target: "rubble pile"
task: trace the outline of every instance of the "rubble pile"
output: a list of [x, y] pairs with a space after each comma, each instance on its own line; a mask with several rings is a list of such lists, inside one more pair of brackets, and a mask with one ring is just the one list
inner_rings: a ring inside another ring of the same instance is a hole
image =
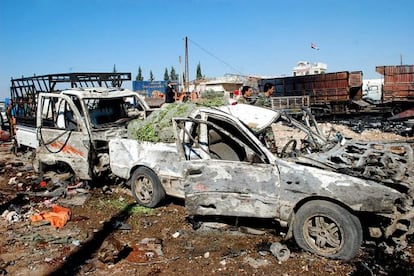
[[358, 118], [330, 120], [331, 123], [344, 125], [356, 133], [361, 133], [368, 130], [378, 130], [382, 132], [395, 134], [406, 137], [412, 137], [414, 135], [412, 126], [407, 125], [405, 121], [390, 121], [383, 118], [378, 118], [369, 117], [365, 118]]

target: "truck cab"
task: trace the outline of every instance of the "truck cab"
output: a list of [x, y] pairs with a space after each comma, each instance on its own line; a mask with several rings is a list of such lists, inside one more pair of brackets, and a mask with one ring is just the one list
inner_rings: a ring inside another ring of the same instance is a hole
[[[98, 175], [109, 168], [108, 144], [109, 140], [116, 137], [127, 137], [127, 125], [130, 120], [138, 118], [145, 118], [150, 109], [144, 100], [135, 92], [123, 89], [99, 88], [87, 88], [85, 89], [73, 89], [65, 90], [59, 93], [40, 93], [37, 100], [38, 104], [36, 117], [35, 142], [37, 161], [42, 164], [51, 165], [60, 163], [66, 165], [81, 179], [91, 180], [93, 176]], [[18, 141], [21, 129], [15, 133]]]
[[374, 104], [377, 103], [381, 102], [382, 98], [382, 93], [383, 79], [366, 79], [368, 80], [363, 80], [363, 88], [362, 97], [364, 100]]
[[35, 165], [39, 165], [37, 169], [42, 169], [43, 165], [57, 166], [71, 171], [80, 179], [89, 180], [105, 171], [109, 168], [108, 141], [115, 137], [125, 137], [127, 132], [126, 126], [131, 119], [140, 118], [145, 118], [152, 110], [140, 95], [135, 92], [122, 88], [123, 81], [131, 80], [131, 74], [114, 72], [108, 73], [66, 73], [17, 78], [11, 80], [11, 98], [13, 102], [12, 117], [15, 143], [17, 149], [22, 147], [35, 151]]

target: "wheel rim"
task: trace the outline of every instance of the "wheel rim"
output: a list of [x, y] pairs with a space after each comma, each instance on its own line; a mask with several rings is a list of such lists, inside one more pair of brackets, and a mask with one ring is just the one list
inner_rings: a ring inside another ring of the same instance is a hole
[[309, 218], [304, 225], [303, 231], [305, 240], [311, 249], [317, 252], [322, 255], [330, 255], [339, 251], [343, 245], [343, 231], [339, 224], [332, 218], [325, 215], [321, 215], [315, 216]]
[[139, 177], [135, 182], [135, 193], [138, 199], [143, 203], [147, 203], [151, 202], [153, 195], [153, 191], [154, 193], [152, 182], [146, 177]]

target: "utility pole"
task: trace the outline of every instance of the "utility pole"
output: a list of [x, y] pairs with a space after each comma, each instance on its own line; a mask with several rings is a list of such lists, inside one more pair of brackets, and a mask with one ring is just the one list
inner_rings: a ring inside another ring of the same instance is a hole
[[186, 35], [185, 40], [185, 69], [184, 73], [185, 81], [184, 79], [185, 91], [187, 93], [189, 93], [189, 69], [188, 52], [188, 39]]
[[184, 89], [184, 82], [182, 70], [182, 57], [180, 54], [179, 59], [179, 80], [178, 78], [179, 82], [179, 92], [181, 93]]

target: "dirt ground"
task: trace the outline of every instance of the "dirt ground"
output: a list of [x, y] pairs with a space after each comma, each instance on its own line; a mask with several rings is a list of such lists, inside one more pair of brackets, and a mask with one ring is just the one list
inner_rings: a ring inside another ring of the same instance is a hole
[[[171, 199], [167, 200], [164, 205], [155, 209], [148, 209], [136, 206], [128, 189], [118, 179], [111, 179], [104, 183], [96, 183], [91, 187], [82, 182], [74, 186], [64, 186], [64, 180], [58, 176], [51, 176], [47, 183], [39, 182], [38, 175], [34, 173], [27, 154], [19, 153], [15, 156], [11, 151], [11, 143], [3, 142], [0, 147], [0, 229], [2, 236], [0, 240], [0, 275], [301, 275], [414, 275], [414, 241], [411, 237], [407, 248], [399, 255], [388, 255], [373, 245], [365, 243], [356, 258], [348, 262], [327, 259], [304, 252], [292, 241], [283, 242], [284, 229], [272, 222], [252, 220], [229, 220], [200, 224], [186, 217], [183, 202]], [[359, 134], [351, 131], [345, 126], [324, 124], [325, 129], [334, 129], [343, 133], [346, 137], [361, 140], [403, 140], [406, 138], [390, 133], [383, 133], [378, 130], [370, 130]], [[62, 228], [52, 227], [48, 221], [30, 221], [33, 215], [51, 211], [52, 204], [68, 207], [71, 212], [70, 218]], [[270, 253], [270, 246], [277, 242], [284, 244], [289, 249], [287, 261]], [[55, 191], [63, 185], [65, 194], [54, 194], [46, 191]]]

